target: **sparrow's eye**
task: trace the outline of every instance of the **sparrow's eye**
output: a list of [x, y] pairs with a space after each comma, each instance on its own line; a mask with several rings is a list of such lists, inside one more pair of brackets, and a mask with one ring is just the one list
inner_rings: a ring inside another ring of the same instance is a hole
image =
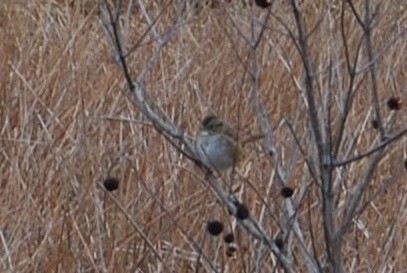
[[221, 121], [216, 122], [213, 126], [215, 128], [222, 128], [223, 124], [223, 122]]

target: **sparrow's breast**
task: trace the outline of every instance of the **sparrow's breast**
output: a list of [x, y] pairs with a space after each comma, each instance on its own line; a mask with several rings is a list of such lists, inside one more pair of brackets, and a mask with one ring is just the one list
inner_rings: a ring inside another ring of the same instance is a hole
[[232, 141], [226, 136], [222, 134], [216, 134], [212, 135], [208, 134], [203, 134], [198, 137], [196, 145], [197, 152], [200, 157], [202, 162], [207, 166], [219, 170], [223, 170], [231, 167], [234, 165], [235, 149]]

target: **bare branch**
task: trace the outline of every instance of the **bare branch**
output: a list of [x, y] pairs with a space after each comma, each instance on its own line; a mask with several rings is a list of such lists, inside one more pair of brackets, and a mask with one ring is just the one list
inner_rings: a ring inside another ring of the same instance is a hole
[[388, 137], [378, 145], [365, 152], [359, 154], [350, 158], [331, 163], [336, 167], [347, 165], [351, 163], [365, 158], [385, 148], [398, 140], [402, 137], [407, 133], [407, 128], [404, 128], [394, 135], [395, 136]]

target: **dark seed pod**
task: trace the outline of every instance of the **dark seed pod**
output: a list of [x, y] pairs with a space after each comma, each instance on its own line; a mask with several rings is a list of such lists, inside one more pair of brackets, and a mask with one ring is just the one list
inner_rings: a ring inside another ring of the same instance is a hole
[[229, 243], [233, 243], [234, 241], [234, 234], [232, 233], [228, 233], [223, 237], [225, 238], [223, 238], [225, 242], [229, 244]]
[[284, 244], [283, 240], [281, 236], [277, 236], [275, 239], [275, 243], [277, 247], [281, 250], [283, 249], [284, 245]]
[[387, 103], [388, 107], [392, 110], [400, 110], [402, 106], [402, 99], [398, 97], [393, 97], [389, 99]]
[[269, 7], [272, 4], [266, 1], [268, 0], [255, 0], [255, 4], [259, 7], [264, 9], [265, 8]]
[[294, 190], [292, 188], [288, 187], [283, 187], [281, 190], [281, 194], [284, 198], [288, 198], [292, 196], [294, 192]]
[[372, 127], [375, 129], [377, 129], [379, 126], [378, 121], [375, 119], [373, 119], [371, 123], [372, 123]]
[[208, 233], [214, 236], [218, 236], [223, 230], [224, 226], [223, 225], [220, 221], [215, 220], [207, 222], [207, 229]]
[[113, 191], [118, 189], [119, 181], [117, 178], [106, 178], [108, 179], [104, 180], [103, 184], [106, 190], [109, 191]]
[[244, 220], [248, 218], [249, 216], [249, 211], [246, 205], [241, 203], [240, 202], [236, 208], [237, 209], [236, 213], [236, 217], [241, 220]]

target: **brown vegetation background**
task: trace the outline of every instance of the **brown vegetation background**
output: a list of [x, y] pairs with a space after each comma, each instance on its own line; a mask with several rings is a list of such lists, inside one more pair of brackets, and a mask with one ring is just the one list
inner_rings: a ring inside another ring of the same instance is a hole
[[[222, 238], [209, 237], [205, 230], [207, 220], [221, 218], [228, 230], [230, 219], [203, 180], [203, 173], [159, 135], [131, 102], [121, 71], [115, 60], [115, 53], [98, 16], [98, 5], [92, 1], [25, 1], [3, 0], [0, 4], [0, 81], [0, 181], [1, 185], [0, 240], [0, 272], [194, 272], [199, 254], [191, 244], [191, 237], [210, 260], [225, 272], [252, 272], [262, 246], [242, 231], [237, 231], [238, 252], [227, 258]], [[246, 134], [260, 130], [250, 100], [251, 81], [237, 56], [249, 56], [248, 46], [228, 18], [232, 16], [248, 36], [252, 30], [251, 18], [261, 18], [264, 11], [253, 5], [230, 2], [225, 8], [187, 7], [185, 24], [179, 27], [145, 83], [149, 95], [171, 119], [193, 137], [204, 115], [213, 110]], [[403, 272], [407, 270], [406, 186], [404, 164], [406, 143], [404, 138], [389, 148], [364, 198], [371, 201], [348, 235], [343, 251], [348, 272]], [[292, 121], [305, 147], [308, 140], [304, 137], [307, 127], [306, 107], [297, 86], [302, 80], [301, 60], [291, 40], [277, 21], [273, 18], [261, 44], [261, 97], [275, 130], [277, 145], [281, 150], [283, 164], [289, 172], [291, 187], [312, 183], [302, 157], [297, 150], [292, 135], [283, 123], [283, 118]], [[325, 67], [325, 59], [337, 53], [337, 67], [343, 66], [343, 58], [336, 46], [340, 41], [339, 11], [340, 1], [305, 1], [302, 7], [308, 29], [317, 24], [309, 43], [316, 69]], [[378, 67], [378, 77], [384, 118], [391, 129], [406, 126], [405, 107], [396, 113], [388, 110], [385, 103], [393, 95], [406, 100], [407, 40], [405, 34], [381, 56]], [[279, 195], [280, 188], [273, 180], [273, 168], [266, 153], [253, 143], [238, 169], [263, 196], [275, 216], [263, 222], [272, 236], [279, 233], [278, 221], [284, 199]], [[345, 134], [361, 134], [357, 144], [360, 151], [366, 150], [378, 134], [371, 124], [371, 103], [366, 84], [356, 99]], [[407, 22], [407, 1], [384, 1], [381, 5], [382, 16], [374, 35], [374, 47], [380, 50]], [[307, 240], [312, 245], [308, 227], [313, 226], [318, 256], [323, 257], [324, 242], [317, 190], [315, 185], [310, 191], [309, 200], [299, 209]], [[154, 37], [150, 34], [128, 59], [134, 77], [144, 68], [155, 48]], [[149, 25], [136, 7], [130, 21], [123, 20], [126, 46], [131, 47]], [[263, 219], [264, 207], [250, 187], [243, 196], [252, 216]], [[350, 15], [346, 28], [352, 55], [356, 52], [361, 32]], [[177, 6], [175, 1], [166, 10], [156, 26], [162, 31], [174, 22]], [[358, 182], [360, 170], [365, 166], [363, 160], [353, 164], [340, 193], [345, 194], [345, 187]], [[291, 27], [293, 23], [290, 7], [282, 1], [275, 1], [275, 12]], [[108, 177], [117, 177], [120, 181], [119, 189], [110, 195], [98, 184]], [[329, 88], [339, 98], [348, 81], [346, 75], [333, 87], [319, 86], [320, 95]], [[158, 1], [149, 1], [148, 11], [157, 15], [162, 7]], [[263, 258], [264, 268], [257, 272], [268, 272], [273, 262], [272, 256], [268, 254]], [[294, 258], [300, 271], [305, 269], [299, 256]], [[211, 272], [210, 268], [204, 265], [201, 272]], [[132, 12], [125, 5], [123, 13]], [[289, 66], [282, 60], [291, 60]]]

